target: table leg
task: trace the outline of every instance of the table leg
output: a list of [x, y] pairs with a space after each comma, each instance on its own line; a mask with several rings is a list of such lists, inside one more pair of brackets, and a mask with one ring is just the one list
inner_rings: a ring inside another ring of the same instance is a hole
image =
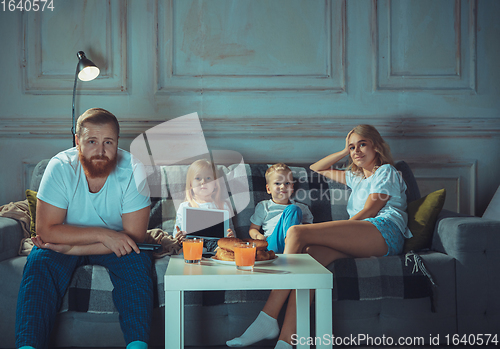
[[165, 349], [184, 349], [184, 291], [165, 291]]
[[297, 348], [309, 348], [309, 345], [307, 343], [307, 339], [310, 335], [310, 312], [309, 289], [301, 289], [296, 291], [296, 301], [297, 333]]
[[321, 343], [316, 343], [316, 349], [332, 349], [332, 333], [333, 335], [332, 326], [332, 289], [316, 289], [315, 297], [316, 299], [316, 318], [315, 322], [316, 326], [316, 337], [322, 338]]

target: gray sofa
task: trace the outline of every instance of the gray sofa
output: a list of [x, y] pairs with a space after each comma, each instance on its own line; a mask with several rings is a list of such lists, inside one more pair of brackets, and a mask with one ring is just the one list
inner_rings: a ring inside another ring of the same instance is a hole
[[[436, 225], [431, 249], [418, 252], [438, 286], [433, 288], [433, 311], [430, 298], [398, 299], [383, 297], [377, 300], [334, 300], [333, 307], [335, 337], [345, 337], [363, 335], [373, 338], [392, 337], [395, 341], [400, 338], [423, 339], [427, 345], [430, 340], [444, 344], [453, 339], [453, 335], [491, 333], [500, 333], [500, 299], [497, 295], [500, 288], [500, 222], [474, 217], [465, 217], [443, 211]], [[225, 341], [238, 335], [251, 323], [261, 309], [267, 297], [268, 291], [228, 292], [190, 292], [185, 295], [185, 346], [224, 345]], [[0, 299], [0, 348], [14, 348], [15, 338], [14, 330], [16, 301], [26, 257], [17, 255], [23, 234], [20, 223], [12, 218], [0, 217], [0, 288], [2, 295]], [[59, 314], [52, 338], [52, 347], [119, 347], [125, 345], [116, 313], [109, 314], [73, 311], [64, 311]], [[324, 179], [306, 168], [298, 166], [294, 168], [296, 199], [309, 205], [316, 222], [348, 218], [345, 207], [349, 191], [346, 187]], [[267, 164], [244, 165], [249, 184], [250, 204], [232, 219], [238, 237], [246, 237], [249, 225], [249, 218], [258, 202], [269, 197], [265, 191], [264, 174]], [[153, 198], [150, 227], [171, 231], [176, 212], [170, 195]], [[186, 165], [153, 170], [157, 177], [150, 175], [150, 180], [168, 187], [170, 194], [180, 190], [175, 183], [167, 183], [165, 173], [176, 171], [170, 178], [185, 178]], [[164, 307], [159, 306], [154, 309], [151, 346], [162, 346], [164, 342]], [[403, 161], [396, 164], [408, 185], [408, 201], [421, 197], [411, 171]], [[43, 161], [36, 167], [31, 188], [36, 191], [47, 161]], [[168, 263], [169, 256], [155, 260], [159, 280]], [[229, 175], [235, 166], [219, 166], [219, 170]], [[163, 298], [160, 290], [158, 297], [160, 306]], [[327, 268], [334, 270], [335, 262]], [[356, 263], [365, 263], [359, 258]]]

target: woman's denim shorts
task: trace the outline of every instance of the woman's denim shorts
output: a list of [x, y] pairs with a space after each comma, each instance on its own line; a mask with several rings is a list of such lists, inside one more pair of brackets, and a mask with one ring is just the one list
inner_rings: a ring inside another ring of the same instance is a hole
[[397, 225], [390, 220], [385, 218], [379, 217], [374, 218], [370, 218], [364, 219], [374, 225], [380, 231], [388, 246], [388, 253], [384, 256], [396, 255], [401, 254], [403, 250], [404, 241], [404, 237]]

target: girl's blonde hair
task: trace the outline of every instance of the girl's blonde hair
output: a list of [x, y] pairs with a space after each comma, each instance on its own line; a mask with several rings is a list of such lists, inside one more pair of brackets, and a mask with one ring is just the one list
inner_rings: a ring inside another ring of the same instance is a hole
[[224, 202], [219, 185], [217, 179], [218, 178], [216, 170], [213, 164], [209, 161], [204, 159], [200, 159], [195, 161], [189, 166], [186, 177], [186, 186], [185, 190], [186, 196], [185, 200], [188, 201], [191, 207], [200, 207], [197, 203], [194, 198], [194, 194], [192, 190], [192, 182], [197, 174], [204, 170], [209, 170], [213, 173], [213, 177], [215, 182], [215, 188], [212, 197], [214, 203], [218, 209], [224, 209]]
[[[370, 125], [357, 125], [353, 130], [353, 132], [370, 141], [373, 143], [374, 149], [377, 154], [376, 165], [378, 167], [387, 164], [394, 166], [394, 163], [389, 145], [383, 139], [378, 131], [374, 126]], [[354, 164], [350, 155], [348, 164], [347, 169], [358, 175], [362, 175], [364, 174], [363, 170]]]

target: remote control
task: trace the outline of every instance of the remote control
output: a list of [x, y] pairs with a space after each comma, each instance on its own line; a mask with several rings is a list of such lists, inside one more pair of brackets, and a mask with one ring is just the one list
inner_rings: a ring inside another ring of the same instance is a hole
[[137, 243], [136, 245], [137, 245], [140, 250], [152, 251], [156, 251], [155, 252], [161, 249], [162, 246], [159, 244], [138, 243]]

